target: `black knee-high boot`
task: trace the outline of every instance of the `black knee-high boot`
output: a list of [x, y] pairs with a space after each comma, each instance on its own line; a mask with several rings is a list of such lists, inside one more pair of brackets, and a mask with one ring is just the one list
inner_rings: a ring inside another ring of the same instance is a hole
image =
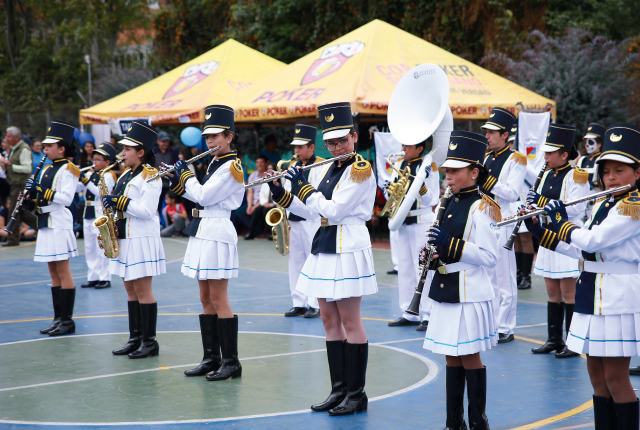
[[549, 353], [555, 351], [562, 351], [565, 345], [563, 339], [562, 329], [563, 330], [562, 324], [564, 317], [564, 303], [560, 303], [548, 302], [547, 306], [548, 310], [548, 339], [545, 344], [537, 348], [532, 349], [532, 353]]
[[[565, 328], [568, 341], [570, 327], [575, 306], [575, 304], [571, 304], [565, 303]], [[579, 355], [567, 348], [566, 344], [563, 349], [555, 354], [556, 358], [566, 358], [575, 357]]]
[[57, 287], [51, 287], [52, 299], [54, 311], [54, 318], [52, 322], [49, 327], [40, 330], [40, 334], [48, 334], [52, 331], [56, 329], [60, 322], [61, 316], [61, 294], [60, 292], [62, 288], [59, 286]]
[[60, 322], [56, 328], [49, 333], [50, 336], [58, 336], [71, 334], [75, 333], [75, 324], [72, 318], [73, 314], [75, 298], [75, 288], [71, 289], [61, 289], [60, 296], [61, 302], [61, 317]]
[[139, 301], [128, 301], [128, 309], [129, 325], [130, 337], [126, 344], [121, 348], [112, 351], [112, 355], [127, 355], [137, 350], [140, 346], [142, 341], [141, 318], [140, 304]]
[[486, 399], [487, 385], [486, 366], [481, 369], [466, 369], [466, 375], [469, 403], [468, 410], [469, 426], [470, 430], [489, 430], [489, 423], [486, 414]]
[[464, 395], [466, 380], [466, 373], [464, 367], [452, 367], [446, 366], [446, 410], [447, 414], [445, 430], [466, 430], [467, 426], [464, 417]]
[[364, 389], [366, 380], [366, 371], [368, 360], [368, 342], [363, 344], [352, 344], [346, 341], [347, 390], [347, 394], [340, 404], [334, 408], [329, 410], [329, 415], [335, 416], [348, 415], [366, 411], [368, 406], [368, 399]]
[[203, 376], [210, 372], [215, 372], [220, 368], [222, 361], [217, 325], [218, 315], [199, 314], [202, 342], [204, 353], [201, 363], [195, 368], [184, 372], [185, 376]]
[[338, 341], [327, 341], [326, 344], [332, 389], [327, 399], [322, 402], [311, 406], [312, 411], [319, 412], [325, 412], [339, 405], [345, 397], [347, 393], [346, 366], [346, 341], [340, 340]]
[[218, 370], [212, 374], [206, 376], [207, 381], [218, 381], [231, 379], [241, 377], [242, 371], [242, 367], [238, 357], [238, 318], [235, 314], [233, 318], [218, 318], [218, 333], [222, 357], [222, 363]]
[[136, 351], [131, 352], [128, 356], [131, 359], [148, 358], [146, 357], [157, 356], [159, 353], [159, 345], [156, 339], [157, 309], [157, 303], [153, 303], [149, 304], [140, 304], [140, 309], [142, 328], [142, 341], [139, 347]]
[[522, 280], [523, 273], [522, 268], [523, 263], [522, 260], [523, 253], [521, 252], [515, 252], [515, 258], [517, 271], [516, 273], [517, 281], [516, 285], [519, 286]]
[[637, 398], [636, 401], [632, 402], [624, 403], [615, 403], [616, 416], [617, 420], [617, 430], [637, 430], [640, 424], [639, 421], [639, 402]]
[[518, 289], [522, 290], [531, 288], [531, 274], [533, 263], [534, 254], [530, 253], [522, 253], [521, 259], [522, 267], [521, 269], [522, 273], [522, 280], [518, 284]]
[[607, 398], [593, 395], [594, 412], [595, 430], [617, 430], [617, 423], [615, 407], [612, 397]]

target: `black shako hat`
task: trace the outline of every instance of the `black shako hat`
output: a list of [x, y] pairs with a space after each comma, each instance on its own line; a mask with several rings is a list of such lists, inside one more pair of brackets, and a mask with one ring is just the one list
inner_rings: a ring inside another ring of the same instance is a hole
[[608, 160], [614, 160], [629, 164], [640, 163], [640, 128], [626, 124], [614, 124], [605, 131], [604, 140], [602, 151], [602, 155], [597, 160], [598, 163]]
[[94, 151], [106, 157], [110, 162], [114, 162], [117, 152], [115, 148], [108, 142], [104, 142], [99, 145], [98, 146]]
[[226, 130], [228, 130], [235, 133], [234, 118], [234, 111], [231, 107], [224, 105], [210, 105], [205, 108], [205, 121], [203, 130], [201, 136], [211, 135], [220, 133]]
[[293, 145], [298, 145], [315, 144], [316, 138], [317, 128], [315, 125], [306, 123], [296, 123], [294, 127], [294, 137], [291, 143]]
[[573, 159], [577, 157], [578, 154], [574, 142], [576, 131], [576, 127], [572, 125], [556, 124], [550, 123], [546, 141], [542, 147], [542, 152], [553, 152], [562, 149], [569, 151], [569, 159]]
[[482, 166], [488, 146], [487, 138], [481, 134], [465, 131], [452, 131], [445, 162], [440, 167], [460, 168], [475, 164]]
[[76, 148], [74, 144], [74, 133], [75, 127], [73, 124], [59, 120], [52, 120], [49, 125], [46, 136], [42, 143], [47, 144], [57, 143], [60, 144], [66, 148], [65, 157], [74, 157], [76, 154]]
[[133, 121], [124, 139], [119, 141], [120, 144], [128, 146], [141, 146], [147, 150], [152, 150], [157, 140], [158, 133], [156, 129], [146, 123], [139, 121]]
[[590, 123], [587, 128], [587, 132], [583, 138], [586, 139], [590, 139], [588, 138], [594, 139], [598, 138], [600, 139], [604, 139], [604, 136], [607, 129], [602, 124], [596, 123]]
[[353, 119], [351, 111], [351, 106], [349, 102], [336, 103], [328, 104], [318, 107], [318, 111], [321, 123], [323, 135], [323, 140], [335, 139], [343, 137], [347, 135], [353, 126]]
[[480, 129], [497, 130], [501, 132], [508, 132], [516, 121], [516, 116], [508, 110], [503, 108], [496, 107], [492, 109], [491, 113], [487, 122]]

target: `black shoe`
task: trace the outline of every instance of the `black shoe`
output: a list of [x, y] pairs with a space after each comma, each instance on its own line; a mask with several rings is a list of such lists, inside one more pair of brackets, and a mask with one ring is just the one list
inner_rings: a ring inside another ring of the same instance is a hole
[[53, 307], [54, 309], [54, 318], [52, 322], [49, 327], [40, 330], [40, 334], [48, 334], [52, 331], [56, 329], [60, 322], [61, 316], [61, 300], [60, 295], [61, 287], [51, 287]]
[[238, 357], [238, 351], [237, 347], [238, 341], [238, 318], [235, 314], [233, 318], [218, 318], [218, 336], [220, 343], [222, 358], [222, 363], [219, 369], [210, 375], [206, 376], [207, 381], [221, 381], [241, 377], [242, 371], [242, 367]]
[[0, 245], [0, 246], [5, 247], [12, 247], [19, 246], [19, 242], [18, 244], [9, 242], [7, 242]]
[[466, 430], [467, 426], [464, 417], [464, 395], [466, 379], [466, 373], [464, 367], [452, 367], [446, 366], [446, 412], [447, 414], [445, 430]]
[[416, 331], [424, 331], [426, 332], [428, 328], [428, 325], [429, 321], [423, 321], [421, 322], [420, 322], [416, 329]]
[[522, 281], [517, 283], [518, 287], [517, 288], [521, 290], [530, 289], [532, 284], [531, 279], [531, 270], [532, 270], [534, 254], [526, 253], [522, 253], [521, 260], [521, 267], [520, 269], [522, 273]]
[[566, 345], [565, 346], [560, 352], [556, 352], [555, 355], [556, 358], [570, 358], [579, 356], [579, 354], [572, 351], [568, 349]]
[[97, 289], [101, 289], [110, 288], [111, 286], [111, 285], [110, 281], [101, 281], [97, 283], [94, 288]]
[[387, 274], [390, 275], [397, 275], [398, 273], [398, 271], [394, 269], [392, 270], [387, 271]]
[[634, 430], [639, 428], [639, 402], [637, 398], [636, 401], [632, 402], [624, 403], [614, 403], [617, 420], [617, 429], [622, 430], [629, 430], [634, 429]]
[[329, 366], [331, 382], [331, 392], [326, 400], [320, 403], [311, 406], [311, 410], [315, 412], [325, 412], [330, 410], [339, 405], [346, 396], [347, 392], [346, 371], [346, 341], [326, 341], [327, 355]]
[[244, 240], [254, 240], [255, 238], [255, 236], [254, 236], [249, 233], [244, 237]]
[[159, 345], [156, 339], [157, 309], [157, 303], [152, 303], [150, 304], [140, 304], [141, 325], [142, 331], [142, 341], [138, 349], [127, 355], [131, 359], [137, 359], [150, 357], [159, 355]]
[[60, 322], [56, 328], [47, 334], [50, 336], [58, 336], [71, 334], [75, 333], [75, 324], [72, 318], [75, 299], [75, 288], [73, 289], [60, 289], [61, 317]]
[[410, 321], [404, 318], [405, 317], [401, 317], [397, 319], [397, 320], [389, 322], [388, 325], [389, 326], [395, 327], [400, 326], [416, 326], [420, 325], [420, 321]]
[[329, 415], [336, 416], [350, 415], [366, 411], [368, 407], [368, 399], [364, 389], [366, 378], [366, 371], [368, 359], [368, 343], [360, 344], [351, 344], [345, 341], [346, 351], [346, 356], [347, 394], [339, 405], [329, 410]]
[[222, 363], [222, 359], [220, 349], [220, 343], [218, 338], [217, 327], [218, 315], [213, 315], [199, 314], [201, 332], [201, 336], [204, 353], [201, 363], [195, 368], [184, 372], [185, 376], [203, 376], [213, 371], [214, 372], [218, 370]]
[[469, 430], [489, 430], [489, 423], [486, 414], [486, 395], [487, 385], [486, 366], [481, 369], [465, 369], [469, 404], [468, 407]]
[[304, 316], [304, 318], [317, 318], [321, 316], [319, 308], [315, 308], [309, 307], [305, 313]]
[[537, 354], [550, 353], [554, 351], [559, 352], [563, 350], [565, 346], [563, 339], [563, 334], [562, 325], [564, 317], [564, 303], [558, 303], [548, 302], [547, 306], [548, 314], [548, 339], [545, 344], [537, 348], [533, 348], [532, 352]]
[[305, 315], [307, 311], [307, 307], [294, 307], [289, 310], [290, 311], [285, 312], [284, 316], [286, 317], [290, 317], [303, 316]]
[[100, 281], [88, 281], [87, 283], [81, 284], [81, 288], [92, 288], [96, 286], [99, 282]]
[[126, 344], [121, 348], [112, 351], [112, 355], [127, 355], [135, 351], [141, 346], [142, 339], [140, 303], [137, 301], [128, 301], [128, 309], [129, 325], [130, 337]]
[[524, 290], [532, 288], [531, 287], [531, 278], [530, 274], [528, 275], [524, 275], [522, 276], [522, 280], [517, 284], [517, 288], [520, 290]]
[[636, 376], [640, 376], [640, 366], [635, 366], [637, 367], [631, 367], [629, 370], [629, 374], [632, 375]]
[[498, 343], [507, 343], [512, 341], [515, 339], [514, 334], [509, 334], [499, 333], [499, 336]]

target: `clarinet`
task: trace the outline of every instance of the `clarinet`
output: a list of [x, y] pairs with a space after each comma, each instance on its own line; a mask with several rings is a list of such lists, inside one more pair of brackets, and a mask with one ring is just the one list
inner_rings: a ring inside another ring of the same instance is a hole
[[[513, 248], [514, 242], [523, 221], [524, 220], [518, 220], [514, 228], [510, 237], [504, 246], [504, 248], [510, 251]], [[547, 168], [547, 163], [544, 164], [538, 175], [534, 184], [531, 189], [535, 191], [539, 186], [543, 176]]]
[[[25, 188], [19, 195], [17, 200], [10, 220], [6, 227], [2, 229], [10, 234], [13, 234], [13, 228], [15, 224], [17, 216], [25, 198], [29, 197], [29, 191]], [[47, 159], [46, 155], [40, 162], [34, 174], [31, 178], [37, 179], [44, 164]]]
[[[425, 246], [426, 250], [426, 254], [425, 258], [420, 266], [420, 274], [418, 283], [412, 300], [409, 306], [405, 311], [407, 313], [415, 316], [419, 315], [419, 307], [427, 275], [433, 260], [433, 257], [436, 253], [436, 246], [428, 243]], [[438, 226], [442, 223], [447, 206], [452, 193], [451, 191], [451, 187], [447, 187], [444, 194], [437, 213], [436, 218], [432, 225]]]

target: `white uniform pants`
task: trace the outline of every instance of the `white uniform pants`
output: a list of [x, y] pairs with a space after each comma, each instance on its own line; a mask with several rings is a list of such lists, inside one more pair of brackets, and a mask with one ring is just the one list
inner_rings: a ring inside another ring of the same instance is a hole
[[398, 231], [390, 231], [390, 246], [391, 258], [394, 270], [398, 272], [398, 259], [397, 252], [394, 248], [394, 244], [397, 244], [398, 236]]
[[501, 227], [498, 236], [498, 264], [493, 268], [487, 270], [491, 279], [495, 294], [493, 301], [493, 308], [499, 333], [506, 334], [512, 334], [516, 325], [517, 292], [516, 273], [515, 252], [505, 249], [504, 246], [510, 236], [513, 229], [513, 225]]
[[319, 222], [301, 221], [290, 222], [290, 237], [289, 268], [290, 290], [293, 303], [293, 307], [308, 307], [319, 308], [317, 299], [312, 297], [308, 297], [296, 289], [296, 287], [302, 268], [310, 253], [312, 244], [313, 238], [319, 226]]
[[85, 248], [85, 256], [88, 269], [88, 281], [110, 281], [110, 276], [108, 270], [109, 260], [104, 254], [104, 250], [99, 247], [97, 237], [99, 230], [93, 226], [94, 219], [83, 219], [84, 238]]
[[397, 235], [391, 235], [391, 246], [396, 252], [398, 259], [398, 276], [399, 306], [402, 313], [402, 317], [410, 321], [429, 320], [431, 307], [431, 299], [427, 296], [431, 282], [432, 274], [427, 277], [420, 305], [420, 317], [408, 314], [405, 311], [409, 306], [414, 296], [415, 289], [417, 285], [419, 276], [419, 252], [426, 242], [426, 238], [425, 234], [429, 224], [412, 224], [410, 225], [402, 225], [397, 232]]

